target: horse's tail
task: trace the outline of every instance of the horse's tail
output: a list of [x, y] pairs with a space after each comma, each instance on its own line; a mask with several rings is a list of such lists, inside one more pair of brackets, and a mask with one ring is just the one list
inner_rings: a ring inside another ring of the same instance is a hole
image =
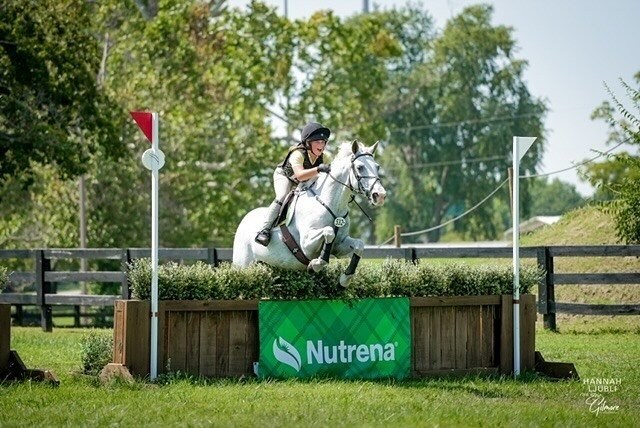
[[250, 212], [243, 218], [238, 227], [235, 234], [233, 248], [233, 264], [237, 266], [243, 267], [247, 266], [256, 260], [256, 256], [253, 250], [253, 242], [261, 223], [260, 219], [263, 218], [266, 213], [266, 208], [260, 208]]
[[252, 258], [250, 241], [247, 240], [244, 232], [238, 228], [235, 235], [234, 239], [233, 248], [233, 265], [243, 267], [247, 266], [250, 262]]

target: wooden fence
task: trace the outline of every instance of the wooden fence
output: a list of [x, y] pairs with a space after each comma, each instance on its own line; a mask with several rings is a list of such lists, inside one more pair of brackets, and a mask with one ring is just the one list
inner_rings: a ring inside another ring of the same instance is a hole
[[[9, 303], [16, 307], [15, 320], [20, 325], [23, 305], [39, 307], [41, 327], [46, 331], [52, 331], [52, 306], [74, 307], [74, 319], [79, 320], [81, 307], [112, 307], [116, 299], [127, 299], [131, 298], [126, 276], [126, 263], [134, 259], [150, 257], [150, 248], [130, 248], [126, 249], [51, 249], [29, 250], [0, 250], [0, 259], [34, 259], [34, 272], [12, 272], [9, 280], [13, 283], [29, 283], [35, 285], [36, 293], [0, 293], [0, 303]], [[554, 273], [554, 259], [561, 257], [640, 257], [640, 245], [630, 246], [568, 246], [522, 247], [520, 253], [522, 258], [533, 258], [546, 273], [538, 285], [538, 313], [543, 315], [545, 328], [556, 329], [556, 313], [600, 315], [640, 315], [640, 304], [610, 305], [597, 305], [555, 302], [555, 286], [566, 284], [640, 284], [640, 262], [636, 273]], [[435, 258], [512, 258], [512, 248], [479, 247], [475, 248], [388, 248], [366, 247], [364, 257], [373, 259], [390, 258], [414, 261]], [[165, 248], [159, 250], [159, 260], [192, 261], [200, 260], [215, 266], [224, 261], [232, 261], [232, 250], [227, 248]], [[74, 281], [110, 282], [120, 284], [120, 293], [116, 295], [66, 295], [56, 294], [56, 283]], [[84, 272], [74, 271], [57, 271], [53, 269], [57, 259], [120, 260], [120, 270]]]

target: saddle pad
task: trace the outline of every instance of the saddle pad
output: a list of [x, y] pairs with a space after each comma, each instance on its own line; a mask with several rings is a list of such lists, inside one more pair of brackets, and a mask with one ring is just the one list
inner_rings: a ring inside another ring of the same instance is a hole
[[295, 212], [296, 203], [300, 195], [301, 194], [296, 192], [293, 197], [291, 201], [287, 210], [286, 216], [283, 223], [288, 227], [293, 217], [293, 213]]

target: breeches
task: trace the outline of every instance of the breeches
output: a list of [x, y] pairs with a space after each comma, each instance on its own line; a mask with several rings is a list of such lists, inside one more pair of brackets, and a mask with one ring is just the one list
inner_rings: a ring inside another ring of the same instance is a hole
[[295, 187], [295, 183], [294, 183], [285, 176], [281, 167], [277, 167], [274, 172], [273, 176], [273, 180], [276, 200], [282, 202], [286, 195]]

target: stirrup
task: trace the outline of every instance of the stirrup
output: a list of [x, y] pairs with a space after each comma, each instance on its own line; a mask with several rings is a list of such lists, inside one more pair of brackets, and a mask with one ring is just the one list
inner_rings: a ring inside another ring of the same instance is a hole
[[266, 247], [267, 247], [270, 241], [271, 235], [270, 231], [266, 229], [263, 229], [257, 234], [255, 238], [255, 242], [256, 242]]

